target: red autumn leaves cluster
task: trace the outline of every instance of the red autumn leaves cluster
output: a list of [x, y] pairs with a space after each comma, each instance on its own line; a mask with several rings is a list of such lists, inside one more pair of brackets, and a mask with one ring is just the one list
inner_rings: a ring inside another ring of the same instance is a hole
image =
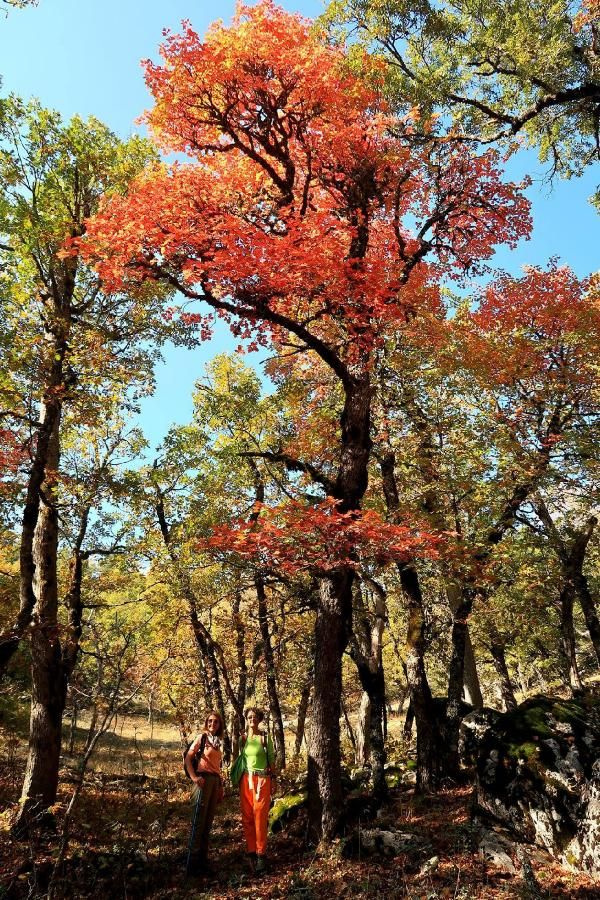
[[26, 455], [25, 451], [21, 443], [17, 439], [13, 432], [7, 429], [0, 428], [0, 496], [3, 489], [3, 483], [4, 479], [9, 479], [25, 461]]
[[311, 506], [298, 501], [290, 501], [275, 507], [256, 504], [251, 519], [215, 528], [211, 537], [199, 544], [199, 549], [251, 559], [258, 568], [289, 576], [304, 572], [324, 575], [342, 567], [358, 569], [372, 561], [382, 565], [394, 561], [406, 560], [415, 556], [435, 556], [437, 543], [432, 537], [407, 526], [388, 523], [374, 510], [341, 513], [335, 500], [329, 499]]

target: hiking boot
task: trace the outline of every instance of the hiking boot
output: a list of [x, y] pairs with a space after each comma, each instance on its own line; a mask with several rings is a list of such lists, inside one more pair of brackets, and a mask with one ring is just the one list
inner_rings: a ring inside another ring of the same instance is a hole
[[245, 855], [251, 872], [254, 872], [257, 858], [255, 853], [249, 852]]
[[257, 855], [256, 859], [255, 872], [257, 874], [261, 874], [265, 872], [266, 868], [266, 861], [264, 855]]

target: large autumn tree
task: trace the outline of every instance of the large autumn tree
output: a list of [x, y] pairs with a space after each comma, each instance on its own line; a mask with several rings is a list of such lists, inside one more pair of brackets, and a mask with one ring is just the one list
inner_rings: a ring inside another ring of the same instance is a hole
[[[310, 763], [312, 826], [327, 838], [335, 834], [342, 808], [339, 738], [341, 658], [351, 632], [355, 554], [351, 547], [360, 531], [362, 498], [367, 487], [371, 437], [372, 368], [383, 331], [401, 329], [440, 304], [439, 280], [444, 274], [476, 271], [498, 242], [512, 244], [529, 229], [528, 205], [514, 185], [501, 183], [497, 156], [441, 146], [415, 151], [407, 138], [412, 125], [393, 116], [383, 98], [376, 68], [369, 84], [349, 73], [345, 52], [326, 43], [306, 21], [265, 1], [254, 7], [239, 7], [232, 26], [213, 25], [203, 42], [186, 22], [181, 34], [166, 36], [160, 64], [146, 63], [146, 80], [156, 102], [146, 119], [162, 149], [189, 154], [193, 163], [150, 168], [124, 198], [109, 201], [90, 227], [85, 253], [95, 257], [105, 284], [115, 291], [161, 279], [198, 304], [197, 321], [207, 337], [214, 314], [225, 318], [236, 333], [319, 357], [335, 378], [340, 391], [339, 427], [335, 436], [335, 469], [332, 477], [320, 479], [326, 502], [292, 510], [282, 531], [306, 534], [314, 523], [325, 553], [329, 537], [350, 530], [345, 552], [320, 568], [320, 596], [315, 626], [315, 682]], [[396, 526], [380, 525], [378, 539], [390, 542]]]

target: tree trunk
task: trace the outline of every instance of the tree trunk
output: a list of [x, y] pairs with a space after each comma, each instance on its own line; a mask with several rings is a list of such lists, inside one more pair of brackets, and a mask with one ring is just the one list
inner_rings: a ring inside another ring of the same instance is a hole
[[465, 648], [468, 631], [468, 617], [472, 608], [473, 598], [468, 590], [463, 590], [462, 597], [462, 602], [456, 609], [453, 615], [452, 642], [452, 654], [450, 663], [445, 722], [444, 726], [445, 748], [443, 763], [444, 774], [454, 778], [458, 777], [460, 769], [459, 753], [458, 749], [464, 676]]
[[258, 615], [266, 672], [267, 691], [273, 727], [276, 754], [279, 766], [285, 769], [286, 762], [285, 741], [283, 724], [279, 700], [274, 657], [269, 626], [267, 598], [263, 578], [257, 573], [254, 580], [258, 604]]
[[562, 651], [566, 665], [568, 681], [572, 694], [583, 691], [583, 685], [577, 664], [575, 632], [573, 618], [573, 611], [575, 590], [572, 578], [567, 578], [562, 587], [559, 600], [560, 624]]
[[466, 702], [475, 708], [480, 708], [484, 706], [482, 693], [476, 664], [476, 660], [468, 626], [467, 627], [465, 638], [465, 652], [463, 682], [463, 688], [464, 698]]
[[372, 579], [368, 579], [363, 583], [370, 588], [375, 597], [375, 611], [368, 611], [365, 605], [362, 590], [357, 592], [354, 634], [351, 644], [351, 655], [357, 667], [360, 681], [364, 691], [359, 716], [359, 730], [360, 738], [357, 742], [357, 761], [363, 765], [370, 761], [373, 780], [373, 798], [379, 805], [387, 796], [387, 785], [385, 781], [385, 769], [386, 757], [384, 731], [385, 709], [385, 682], [382, 659], [383, 632], [387, 611], [386, 607], [387, 601], [384, 589]]
[[[16, 650], [25, 631], [31, 621], [36, 599], [34, 584], [35, 573], [34, 540], [38, 519], [42, 486], [50, 464], [49, 457], [52, 453], [51, 445], [60, 415], [60, 404], [50, 395], [42, 406], [41, 416], [41, 425], [36, 436], [34, 454], [28, 482], [21, 523], [20, 552], [20, 606], [14, 626], [0, 634], [0, 675], [4, 672]], [[62, 374], [60, 369], [54, 376], [57, 385], [51, 384], [50, 390], [55, 389], [60, 382]]]
[[[415, 563], [397, 564], [402, 587], [407, 602], [408, 620], [406, 642], [405, 669], [410, 699], [410, 705], [417, 729], [417, 762], [416, 785], [418, 791], [431, 791], [436, 789], [439, 775], [439, 756], [438, 752], [439, 736], [425, 665], [425, 621], [422, 595]], [[390, 450], [380, 461], [383, 489], [389, 516], [393, 518], [399, 507], [399, 499], [395, 475], [395, 454]], [[405, 722], [405, 737], [407, 727]]]
[[597, 612], [596, 605], [590, 591], [587, 579], [583, 572], [580, 571], [574, 574], [574, 584], [575, 588], [585, 620], [588, 631], [595, 653], [598, 662], [600, 665], [600, 622]]
[[425, 644], [423, 603], [416, 570], [411, 566], [401, 566], [400, 571], [401, 581], [403, 590], [408, 599], [408, 622], [406, 642], [406, 674], [410, 695], [410, 702], [417, 730], [417, 761], [416, 786], [418, 791], [427, 792], [436, 790], [439, 779], [440, 755], [440, 735], [425, 667], [424, 654]]
[[357, 765], [364, 766], [368, 764], [370, 757], [370, 739], [371, 717], [371, 702], [367, 691], [363, 690], [360, 702], [356, 732], [356, 749], [355, 760]]
[[241, 591], [236, 591], [232, 606], [232, 616], [234, 625], [236, 641], [236, 653], [238, 678], [237, 691], [237, 708], [234, 712], [232, 730], [232, 751], [234, 760], [238, 756], [239, 742], [243, 725], [239, 711], [243, 712], [246, 698], [247, 676], [247, 667], [245, 653], [245, 639], [244, 626], [240, 615], [241, 597]]
[[341, 708], [347, 735], [351, 745], [354, 756], [356, 759], [357, 743], [355, 734], [351, 723], [343, 696], [341, 697]]
[[501, 696], [505, 707], [505, 711], [511, 711], [517, 708], [517, 703], [509, 673], [505, 655], [505, 647], [500, 635], [496, 629], [492, 627], [490, 630], [490, 651], [499, 680]]
[[[483, 700], [470, 633], [467, 625], [464, 639], [465, 645], [465, 654], [463, 668], [463, 687], [465, 700], [477, 709], [483, 706]], [[448, 602], [453, 617], [462, 604], [463, 589], [458, 583], [448, 583], [446, 590]]]
[[329, 842], [336, 835], [343, 815], [343, 802], [341, 778], [340, 728], [342, 677], [342, 655], [348, 642], [351, 619], [352, 589], [353, 575], [351, 571], [344, 571], [321, 582], [319, 601], [314, 628], [315, 644], [315, 671], [308, 758], [309, 826], [313, 836]]
[[313, 685], [313, 670], [312, 667], [307, 676], [302, 689], [298, 711], [294, 755], [299, 756], [301, 749], [304, 736], [306, 719]]
[[35, 566], [34, 588], [36, 597], [31, 635], [31, 665], [32, 685], [29, 748], [19, 810], [14, 827], [18, 831], [27, 827], [33, 817], [43, 814], [56, 800], [60, 756], [62, 719], [66, 693], [57, 619], [58, 613], [57, 557], [58, 543], [58, 517], [55, 476], [58, 469], [60, 414], [54, 417], [54, 427], [49, 445], [47, 475], [42, 488], [43, 498], [39, 511], [33, 547]]
[[[159, 526], [164, 543], [173, 566], [175, 580], [188, 606], [190, 622], [200, 657], [205, 679], [206, 692], [210, 699], [209, 705], [216, 708], [225, 727], [227, 720], [217, 661], [217, 654], [215, 644], [210, 633], [198, 616], [198, 606], [195, 592], [188, 574], [182, 567], [177, 553], [171, 541], [171, 530], [167, 521], [164, 504], [164, 496], [157, 486], [155, 509]], [[231, 738], [225, 728], [223, 739], [223, 756], [227, 763], [231, 757]]]

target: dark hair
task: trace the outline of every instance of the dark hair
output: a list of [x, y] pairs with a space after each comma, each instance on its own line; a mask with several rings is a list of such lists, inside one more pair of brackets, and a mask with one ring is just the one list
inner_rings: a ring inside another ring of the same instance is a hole
[[206, 715], [204, 723], [204, 730], [207, 731], [208, 729], [208, 720], [211, 716], [214, 717], [216, 716], [219, 720], [219, 727], [216, 733], [216, 737], [222, 737], [224, 731], [224, 727], [223, 720], [220, 713], [216, 710], [212, 709]]
[[254, 706], [249, 706], [244, 712], [244, 719], [247, 720], [250, 713], [253, 712], [256, 716], [258, 720], [258, 724], [264, 720], [264, 714], [262, 710]]

